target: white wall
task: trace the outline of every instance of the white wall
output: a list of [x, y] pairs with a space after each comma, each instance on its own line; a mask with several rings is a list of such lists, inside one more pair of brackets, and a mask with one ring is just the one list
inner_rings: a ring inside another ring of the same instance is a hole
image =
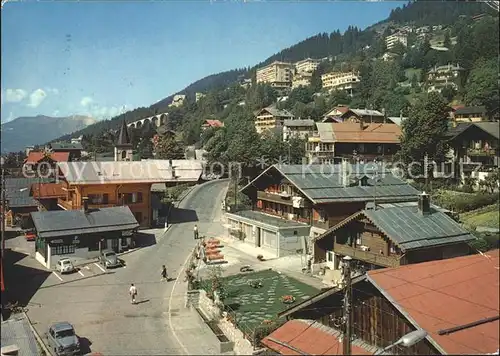
[[278, 253], [280, 257], [292, 255], [297, 255], [296, 250], [303, 249], [305, 255], [307, 253], [305, 244], [305, 240], [309, 238], [310, 230], [309, 226], [304, 227], [297, 227], [296, 229], [292, 229], [280, 230], [279, 235], [279, 249]]

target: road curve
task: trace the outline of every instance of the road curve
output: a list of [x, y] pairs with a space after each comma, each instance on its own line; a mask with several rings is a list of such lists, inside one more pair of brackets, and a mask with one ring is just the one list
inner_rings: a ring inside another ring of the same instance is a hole
[[[44, 304], [43, 313], [53, 312], [49, 320], [67, 320], [73, 323], [80, 337], [88, 339], [92, 352], [99, 352], [105, 355], [152, 355], [185, 354], [186, 348], [179, 345], [178, 337], [174, 336], [170, 327], [172, 319], [182, 323], [182, 318], [174, 318], [182, 310], [170, 309], [173, 318], [169, 318], [168, 308], [171, 295], [177, 301], [184, 300], [185, 296], [177, 287], [172, 295], [173, 282], [160, 282], [161, 265], [166, 264], [170, 276], [175, 278], [182, 269], [187, 257], [195, 245], [193, 237], [193, 228], [196, 223], [201, 233], [214, 234], [221, 233], [223, 228], [218, 221], [221, 214], [221, 204], [228, 181], [213, 181], [195, 187], [181, 203], [178, 210], [173, 216], [173, 226], [157, 240], [156, 244], [123, 256], [127, 268], [121, 268], [111, 274], [46, 289], [38, 299]], [[132, 306], [128, 292], [131, 282], [137, 286], [139, 304]], [[183, 333], [197, 332], [184, 328]]]

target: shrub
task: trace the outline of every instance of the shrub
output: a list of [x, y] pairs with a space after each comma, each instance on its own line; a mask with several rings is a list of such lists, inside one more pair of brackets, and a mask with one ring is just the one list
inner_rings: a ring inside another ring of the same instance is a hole
[[499, 198], [498, 194], [492, 194], [478, 193], [476, 194], [439, 194], [434, 197], [434, 203], [448, 209], [461, 213], [481, 208], [485, 206], [494, 204], [498, 202]]

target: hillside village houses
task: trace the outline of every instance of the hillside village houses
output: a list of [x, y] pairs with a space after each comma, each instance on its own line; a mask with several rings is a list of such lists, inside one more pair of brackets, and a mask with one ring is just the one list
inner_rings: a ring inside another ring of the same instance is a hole
[[459, 76], [460, 72], [465, 70], [458, 65], [448, 64], [449, 65], [437, 66], [429, 71], [427, 79], [429, 83], [427, 90], [429, 92], [441, 92], [442, 89], [447, 86], [450, 86], [456, 89], [458, 88], [456, 82]]
[[310, 119], [285, 119], [283, 126], [283, 141], [287, 141], [292, 138], [298, 138], [306, 141], [308, 137], [313, 135], [315, 128], [315, 124], [314, 120]]
[[185, 95], [178, 94], [173, 97], [172, 102], [173, 103], [169, 104], [169, 107], [179, 107], [183, 105], [186, 99], [186, 95]]
[[341, 72], [330, 72], [332, 73], [327, 73], [321, 76], [321, 79], [323, 88], [331, 90], [340, 90], [347, 91], [351, 96], [353, 93], [353, 91], [360, 82], [360, 78], [358, 73], [348, 72], [349, 73]]
[[276, 61], [266, 66], [257, 69], [256, 76], [256, 83], [267, 83], [280, 92], [283, 92], [291, 87], [292, 80], [293, 76], [293, 72], [294, 68], [292, 63]]
[[386, 37], [385, 41], [386, 43], [386, 47], [389, 51], [396, 46], [397, 43], [399, 43], [406, 47], [407, 45], [408, 35], [401, 31], [399, 31]]
[[262, 109], [255, 112], [255, 127], [258, 134], [262, 134], [264, 132], [268, 130], [273, 130], [281, 133], [283, 129], [284, 121], [289, 120], [294, 118], [293, 114], [292, 114], [286, 110], [277, 109], [275, 105], [270, 106]]

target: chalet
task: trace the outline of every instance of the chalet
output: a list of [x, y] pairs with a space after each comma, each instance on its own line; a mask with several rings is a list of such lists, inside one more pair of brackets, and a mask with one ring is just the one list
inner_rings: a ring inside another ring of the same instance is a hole
[[32, 184], [30, 188], [30, 195], [34, 199], [38, 201], [41, 210], [60, 210], [57, 204], [58, 199], [66, 197], [66, 193], [63, 189], [63, 186], [58, 183], [44, 183], [38, 182]]
[[30, 190], [32, 185], [41, 183], [42, 184], [50, 182], [50, 179], [44, 178], [17, 178], [7, 177], [5, 180], [5, 194], [7, 203], [6, 206], [6, 225], [11, 227], [16, 226], [24, 226], [28, 218], [30, 213], [39, 210], [39, 203], [30, 196]]
[[306, 139], [313, 134], [315, 128], [315, 124], [314, 120], [308, 119], [294, 119], [290, 120], [284, 120], [283, 135], [283, 140], [286, 141], [292, 138]]
[[346, 113], [349, 109], [349, 107], [341, 105], [338, 105], [324, 115], [322, 122], [341, 122], [341, 119], [342, 115]]
[[393, 155], [399, 150], [400, 138], [402, 134], [400, 126], [393, 123], [383, 123], [365, 124], [362, 120], [358, 123], [353, 123], [349, 122], [341, 123], [316, 123], [318, 133], [309, 138], [306, 147], [306, 155], [310, 163], [319, 163], [323, 164], [336, 163], [346, 159], [355, 162], [383, 161], [392, 159]]
[[384, 202], [417, 201], [419, 192], [408, 184], [397, 178], [388, 170], [376, 165], [356, 165], [341, 164], [337, 165], [272, 165], [241, 190], [253, 201], [253, 211], [234, 211], [227, 214], [229, 234], [241, 237], [245, 243], [263, 248], [274, 256], [294, 254], [300, 249], [314, 257], [312, 238], [322, 234], [348, 217], [364, 209], [367, 202], [377, 199], [380, 203]]
[[132, 246], [132, 237], [139, 225], [129, 207], [125, 206], [91, 209], [85, 201], [83, 208], [78, 210], [33, 212], [31, 216], [36, 233], [35, 252], [35, 258], [49, 269], [54, 267], [59, 259], [75, 257], [89, 259], [97, 257], [102, 249], [111, 249], [118, 253]]
[[[479, 254], [372, 271], [363, 276], [353, 278], [351, 300], [352, 354], [439, 355], [456, 354], [494, 354], [498, 352], [500, 335], [498, 273], [499, 251], [495, 250], [483, 255]], [[288, 320], [284, 325], [263, 339], [261, 343], [272, 352], [284, 355], [342, 355], [342, 311], [344, 291], [341, 287], [327, 290], [286, 310], [277, 315]], [[403, 336], [414, 330], [424, 330], [428, 333], [425, 339], [408, 348], [398, 345], [383, 353], [383, 349], [393, 344]]]
[[76, 142], [74, 141], [69, 143], [67, 142], [54, 142], [49, 144], [50, 151], [55, 152], [68, 152], [69, 154], [69, 161], [72, 161], [81, 159], [81, 157], [83, 149], [81, 142]]
[[277, 109], [274, 105], [269, 106], [260, 110], [255, 113], [255, 126], [257, 133], [261, 134], [268, 130], [278, 130], [280, 133], [283, 128], [284, 120], [294, 119], [294, 117], [289, 111]]
[[467, 177], [472, 177], [477, 179], [478, 181], [482, 180], [500, 166], [500, 147], [499, 143], [500, 131], [498, 122], [476, 122], [474, 123], [459, 123], [448, 131], [448, 141], [452, 149], [452, 154], [454, 162], [461, 165], [461, 167], [456, 167], [455, 172], [457, 178], [462, 180]]
[[23, 172], [25, 172], [25, 176], [31, 176], [34, 178], [38, 176], [43, 177], [55, 177], [57, 163], [62, 162], [68, 162], [70, 156], [69, 152], [43, 152], [31, 151], [25, 160], [23, 166]]
[[334, 272], [330, 274], [330, 280], [336, 283], [341, 277], [339, 271], [341, 269], [340, 262], [344, 256], [349, 256], [356, 261], [356, 267], [361, 273], [367, 270], [417, 263], [433, 260], [446, 259], [470, 254], [471, 250], [467, 243], [477, 239], [464, 229], [443, 210], [430, 204], [429, 196], [423, 192], [419, 197], [418, 205], [397, 203], [393, 204], [368, 204], [366, 208], [348, 217], [314, 239], [316, 260], [326, 260], [326, 266]]
[[201, 163], [196, 161], [174, 160], [144, 160], [142, 161], [81, 162], [71, 162], [60, 164], [60, 168], [64, 175], [61, 184], [66, 193], [64, 197], [58, 199], [58, 206], [66, 210], [77, 210], [82, 208], [83, 197], [88, 197], [89, 208], [98, 208], [128, 205], [141, 227], [150, 227], [153, 220], [153, 213], [151, 209], [151, 186], [155, 183], [174, 184], [185, 183], [199, 180], [202, 173]]
[[482, 106], [476, 106], [472, 107], [459, 107], [454, 109], [449, 113], [453, 121], [460, 122], [474, 122], [487, 121], [489, 112], [488, 114], [486, 107]]
[[384, 123], [386, 118], [385, 119], [385, 114], [381, 112], [376, 110], [360, 109], [350, 109], [341, 115], [342, 122], [359, 122], [361, 121], [365, 123]]
[[203, 131], [209, 128], [219, 128], [224, 126], [224, 124], [219, 120], [212, 119], [208, 119], [206, 120], [205, 120], [201, 127], [202, 131]]

